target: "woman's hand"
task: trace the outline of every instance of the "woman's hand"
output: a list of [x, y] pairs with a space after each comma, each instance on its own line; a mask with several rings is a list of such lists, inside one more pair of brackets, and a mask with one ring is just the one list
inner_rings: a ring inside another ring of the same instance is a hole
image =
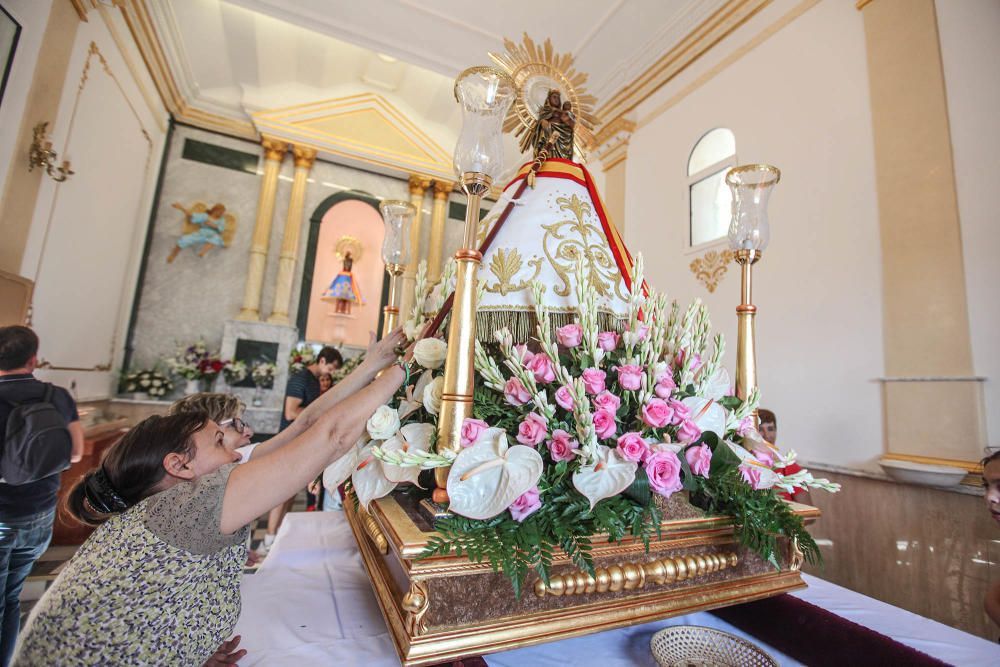
[[238, 664], [238, 660], [245, 656], [248, 652], [244, 649], [236, 650], [242, 637], [238, 635], [228, 641], [222, 643], [213, 655], [208, 658], [203, 667], [218, 667], [226, 665], [234, 665]]
[[397, 348], [402, 345], [405, 344], [406, 340], [401, 327], [394, 330], [378, 342], [374, 340], [374, 334], [372, 334], [372, 339], [365, 357], [365, 363], [369, 363], [376, 372], [380, 371], [395, 362], [397, 358]]

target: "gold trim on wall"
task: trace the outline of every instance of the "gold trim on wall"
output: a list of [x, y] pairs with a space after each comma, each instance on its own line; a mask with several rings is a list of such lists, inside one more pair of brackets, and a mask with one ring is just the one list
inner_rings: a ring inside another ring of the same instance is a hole
[[982, 465], [977, 461], [960, 460], [954, 459], [931, 457], [916, 455], [893, 453], [886, 453], [881, 456], [881, 459], [903, 461], [931, 465], [936, 465], [960, 468], [965, 470], [970, 474], [981, 474], [983, 470]]
[[702, 257], [696, 258], [690, 263], [690, 270], [705, 287], [712, 294], [727, 272], [729, 265], [735, 257], [733, 250], [726, 249], [721, 251], [711, 250], [707, 251]]

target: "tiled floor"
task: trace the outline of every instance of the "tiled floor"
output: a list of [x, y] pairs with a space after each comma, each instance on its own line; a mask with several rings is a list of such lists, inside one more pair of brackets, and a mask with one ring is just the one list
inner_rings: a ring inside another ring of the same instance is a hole
[[[78, 546], [51, 546], [36, 562], [26, 581], [20, 597], [22, 625], [36, 602], [40, 599], [46, 589], [56, 578], [77, 550]], [[267, 514], [257, 519], [251, 534], [251, 549], [256, 550], [263, 541], [267, 525]], [[297, 496], [292, 508], [293, 512], [306, 510], [306, 497], [304, 492]], [[249, 567], [244, 570], [245, 574], [252, 574], [256, 573], [256, 568]]]

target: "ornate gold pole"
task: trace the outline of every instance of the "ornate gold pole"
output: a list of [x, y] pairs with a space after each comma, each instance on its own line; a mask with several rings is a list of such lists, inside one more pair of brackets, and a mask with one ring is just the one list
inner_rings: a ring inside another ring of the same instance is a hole
[[[461, 186], [468, 198], [462, 248], [456, 254], [456, 283], [448, 337], [448, 345], [441, 405], [438, 424], [437, 451], [459, 452], [460, 448], [462, 423], [472, 414], [474, 387], [474, 358], [476, 334], [476, 313], [477, 273], [483, 256], [476, 248], [476, 236], [481, 198], [491, 190], [492, 178], [482, 173], [467, 173], [462, 176]], [[434, 495], [435, 502], [443, 502], [448, 498], [445, 489], [450, 468], [435, 468], [435, 478], [437, 486]]]
[[267, 322], [285, 325], [290, 323], [288, 314], [294, 277], [308, 176], [316, 157], [316, 149], [295, 145], [293, 151], [295, 169], [288, 211], [285, 224], [279, 262], [273, 311]]
[[[735, 384], [737, 397], [745, 400], [757, 386], [755, 343], [755, 317], [757, 309], [752, 303], [752, 267], [762, 256], [761, 251], [750, 249], [741, 249], [734, 252], [736, 260], [741, 266], [741, 304], [736, 308], [738, 322], [736, 376]], [[754, 417], [756, 423], [757, 415], [755, 410]]]
[[422, 227], [424, 194], [431, 185], [431, 180], [420, 176], [411, 175], [409, 181], [410, 202], [416, 210], [410, 232], [410, 259], [406, 265], [402, 280], [399, 309], [404, 319], [409, 317], [414, 298], [415, 276], [421, 257], [420, 246]]
[[261, 142], [265, 155], [265, 162], [249, 259], [243, 306], [238, 316], [239, 320], [256, 321], [260, 319], [259, 313], [266, 260], [268, 252], [278, 179], [281, 163], [287, 150], [287, 144], [278, 140], [265, 137]]
[[386, 306], [383, 307], [383, 323], [381, 335], [385, 336], [398, 326], [400, 308], [396, 305], [399, 279], [404, 271], [404, 266], [400, 264], [386, 264], [386, 270], [389, 275], [389, 291]]
[[[428, 252], [428, 282], [433, 283], [439, 280], [443, 269], [443, 256], [444, 234], [447, 215], [447, 204], [449, 195], [454, 188], [454, 184], [446, 181], [434, 181], [434, 199], [432, 213], [432, 224]], [[464, 247], [470, 249], [475, 249], [477, 245], [473, 244]], [[473, 226], [474, 231], [478, 221], [477, 217]]]

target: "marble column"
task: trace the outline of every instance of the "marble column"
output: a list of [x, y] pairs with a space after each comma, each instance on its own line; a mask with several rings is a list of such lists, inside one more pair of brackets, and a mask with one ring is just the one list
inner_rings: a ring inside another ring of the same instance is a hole
[[265, 157], [264, 172], [262, 177], [256, 217], [248, 263], [248, 267], [243, 306], [237, 319], [244, 321], [260, 321], [260, 306], [266, 261], [268, 250], [279, 174], [282, 161], [287, 150], [287, 143], [272, 138], [264, 137], [261, 142]]
[[273, 310], [268, 322], [276, 324], [290, 325], [289, 310], [303, 215], [303, 210], [308, 176], [316, 157], [316, 150], [305, 146], [293, 145], [293, 154], [295, 167], [292, 187], [279, 258], [279, 262]]
[[410, 259], [406, 266], [402, 279], [400, 307], [400, 322], [405, 323], [409, 316], [414, 300], [415, 279], [416, 271], [421, 259], [421, 251], [420, 244], [422, 228], [423, 203], [426, 190], [431, 187], [431, 180], [417, 175], [411, 175], [409, 181], [410, 202], [416, 209], [410, 232]]
[[445, 181], [434, 181], [434, 200], [432, 212], [432, 224], [428, 255], [428, 280], [432, 283], [439, 280], [443, 269], [443, 252], [444, 234], [447, 215], [448, 198], [454, 187], [454, 183]]

